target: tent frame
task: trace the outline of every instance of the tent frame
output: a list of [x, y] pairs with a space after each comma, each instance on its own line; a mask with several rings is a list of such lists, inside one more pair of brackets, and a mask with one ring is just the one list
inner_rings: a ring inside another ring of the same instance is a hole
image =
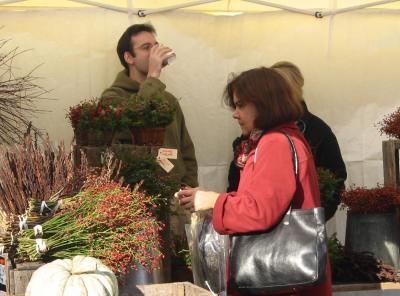
[[[276, 3], [260, 0], [243, 0], [241, 1], [252, 3], [269, 7], [276, 8], [295, 13], [298, 13], [313, 16], [317, 18], [321, 18], [325, 16], [330, 16], [375, 6], [377, 6], [400, 1], [400, 0], [384, 0], [371, 2], [359, 5], [356, 5], [338, 9], [320, 10], [301, 9]], [[188, 1], [184, 3], [152, 9], [132, 9], [132, 0], [128, 0], [129, 8], [122, 8], [117, 6], [100, 3], [90, 0], [67, 0], [70, 1], [80, 3], [87, 5], [94, 6], [118, 12], [131, 14], [136, 14], [140, 17], [144, 17], [153, 14], [166, 12], [174, 10], [196, 6], [209, 3], [221, 1], [222, 0], [202, 0]], [[26, 1], [24, 0], [0, 0], [0, 5], [16, 3]]]

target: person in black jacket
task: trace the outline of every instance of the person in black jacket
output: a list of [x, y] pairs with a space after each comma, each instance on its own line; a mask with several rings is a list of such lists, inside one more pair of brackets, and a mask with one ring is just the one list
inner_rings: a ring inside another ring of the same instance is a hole
[[[297, 97], [301, 100], [304, 110], [304, 115], [297, 123], [298, 127], [304, 134], [311, 148], [315, 163], [317, 167], [321, 167], [326, 169], [333, 173], [336, 178], [340, 180], [340, 189], [335, 194], [335, 199], [329, 203], [325, 204], [325, 210], [326, 222], [333, 217], [340, 202], [340, 196], [341, 192], [344, 188], [344, 183], [347, 177], [346, 168], [342, 157], [337, 139], [330, 127], [320, 118], [310, 112], [303, 98], [302, 88], [304, 84], [304, 79], [301, 72], [297, 66], [290, 62], [283, 61], [275, 63], [271, 68], [277, 71], [290, 82]], [[228, 192], [236, 191], [240, 180], [240, 170], [232, 160], [230, 166], [228, 176]], [[235, 155], [240, 143], [245, 137], [242, 135], [234, 140], [232, 146]]]

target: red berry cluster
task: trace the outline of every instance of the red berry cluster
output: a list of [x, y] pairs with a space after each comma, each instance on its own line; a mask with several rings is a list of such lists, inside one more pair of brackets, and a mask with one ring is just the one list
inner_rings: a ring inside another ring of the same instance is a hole
[[389, 137], [393, 137], [397, 139], [400, 139], [400, 106], [397, 110], [392, 113], [388, 115], [380, 122], [377, 124], [381, 127], [379, 129], [381, 133], [381, 134], [385, 134], [389, 136]]
[[161, 238], [160, 233], [163, 229], [164, 225], [153, 217], [149, 209], [149, 205], [156, 208], [153, 197], [140, 190], [140, 186], [136, 186], [132, 192], [129, 187], [123, 187], [119, 183], [97, 176], [88, 178], [82, 197], [82, 199], [91, 204], [91, 210], [87, 212], [79, 218], [77, 222], [84, 230], [90, 232], [89, 240], [92, 256], [101, 259], [104, 263], [112, 268], [114, 272], [124, 275], [129, 267], [136, 269], [139, 264], [150, 270], [159, 267], [159, 262], [164, 256], [161, 251]]

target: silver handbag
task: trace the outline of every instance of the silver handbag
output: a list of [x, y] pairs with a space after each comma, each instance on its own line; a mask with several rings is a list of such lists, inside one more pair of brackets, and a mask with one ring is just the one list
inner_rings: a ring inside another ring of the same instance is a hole
[[[298, 209], [292, 209], [292, 204], [278, 224], [262, 233], [251, 233], [231, 235], [230, 268], [230, 289], [245, 295], [263, 295], [275, 292], [292, 292], [300, 288], [317, 285], [323, 283], [325, 279], [327, 259], [326, 233], [324, 213], [324, 208]], [[284, 133], [290, 142], [297, 185], [299, 183], [298, 162], [297, 153], [293, 142], [289, 135]]]

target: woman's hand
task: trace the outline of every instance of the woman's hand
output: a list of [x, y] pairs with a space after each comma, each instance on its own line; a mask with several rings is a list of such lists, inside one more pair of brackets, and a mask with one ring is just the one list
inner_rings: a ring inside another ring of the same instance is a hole
[[179, 200], [179, 204], [184, 208], [192, 212], [214, 208], [217, 198], [218, 200], [219, 193], [208, 191], [203, 191], [199, 187], [195, 188], [188, 188], [182, 189], [178, 192], [176, 192], [174, 196]]

